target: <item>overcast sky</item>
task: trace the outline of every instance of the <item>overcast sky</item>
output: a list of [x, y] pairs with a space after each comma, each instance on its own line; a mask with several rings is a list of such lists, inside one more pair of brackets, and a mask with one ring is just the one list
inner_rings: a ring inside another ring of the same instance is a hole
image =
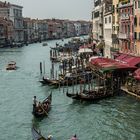
[[[91, 20], [91, 15], [93, 0], [7, 0], [7, 1], [11, 3], [16, 4], [23, 6], [23, 15], [24, 17], [39, 18], [41, 19], [46, 18], [56, 18], [63, 19], [80, 20]], [[1, 0], [4, 1], [6, 1], [5, 0]]]

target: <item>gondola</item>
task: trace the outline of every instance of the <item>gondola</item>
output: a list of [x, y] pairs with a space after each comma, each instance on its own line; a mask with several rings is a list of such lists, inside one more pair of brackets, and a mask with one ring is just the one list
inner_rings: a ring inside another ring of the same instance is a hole
[[43, 102], [39, 104], [38, 102], [38, 105], [33, 104], [33, 112], [32, 112], [34, 116], [40, 118], [38, 117], [42, 117], [47, 116], [49, 111], [51, 107], [52, 96], [52, 92]]
[[7, 64], [6, 69], [7, 70], [16, 70], [17, 69], [16, 62], [15, 61], [11, 61]]
[[76, 93], [77, 94], [73, 93], [68, 93], [68, 90], [66, 93], [66, 96], [72, 98], [73, 99], [80, 100], [80, 94]]
[[48, 140], [40, 134], [33, 126], [31, 132], [32, 130], [32, 134], [33, 140]]
[[75, 100], [91, 101], [95, 101], [107, 98], [108, 97], [112, 97], [114, 94], [113, 93], [108, 91], [104, 93], [104, 91], [93, 91], [95, 90], [91, 91], [92, 90], [88, 91], [84, 90], [86, 91], [84, 91], [80, 93], [75, 93], [77, 94], [73, 93], [68, 93], [67, 91], [66, 95], [71, 98]]
[[59, 80], [50, 79], [46, 77], [43, 77], [42, 80], [38, 81], [41, 82], [42, 84], [53, 85], [59, 85]]
[[95, 101], [107, 98], [107, 97], [111, 97], [114, 95], [112, 93], [98, 94], [87, 94], [81, 93], [79, 98], [81, 99], [79, 100], [88, 101]]
[[51, 86], [59, 87], [60, 86], [72, 86], [72, 85], [77, 83], [78, 84], [79, 84], [81, 79], [77, 76], [79, 75], [75, 75], [73, 76], [66, 76], [62, 78], [61, 76], [60, 79], [61, 80], [50, 79], [46, 77], [43, 77], [42, 80], [38, 81], [40, 82], [45, 85], [45, 84]]

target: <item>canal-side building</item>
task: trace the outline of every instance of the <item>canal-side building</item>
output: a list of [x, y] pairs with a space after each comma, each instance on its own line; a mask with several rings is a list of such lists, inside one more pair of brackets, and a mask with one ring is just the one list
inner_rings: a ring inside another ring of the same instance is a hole
[[83, 21], [79, 22], [81, 23], [81, 35], [82, 35], [90, 34], [91, 28], [90, 30], [91, 26], [91, 23], [89, 22]]
[[112, 3], [113, 1], [112, 6], [113, 4], [112, 9], [112, 47], [116, 49], [118, 49], [119, 42], [118, 38], [119, 26], [119, 17], [118, 8], [118, 4], [119, 0], [113, 0]]
[[62, 20], [62, 36], [63, 38], [67, 38], [67, 24], [66, 20]]
[[31, 19], [29, 18], [24, 18], [23, 21], [24, 35], [24, 39], [25, 43], [31, 43], [30, 39], [31, 31]]
[[38, 28], [38, 33], [39, 39], [40, 41], [44, 41], [48, 39], [48, 27], [47, 20], [43, 19], [45, 20], [38, 20], [38, 27], [35, 28]]
[[77, 22], [74, 22], [75, 30], [75, 32], [76, 36], [80, 36], [81, 34], [81, 24], [78, 20]]
[[56, 20], [56, 39], [60, 39], [63, 38], [63, 32], [62, 34], [63, 30], [63, 25], [61, 20]]
[[12, 43], [13, 31], [13, 22], [10, 20], [6, 19], [2, 17], [0, 17], [0, 47], [5, 47], [3, 46], [10, 45]]
[[74, 21], [69, 21], [68, 19], [67, 24], [67, 37], [72, 37], [76, 36], [75, 28], [74, 23]]
[[23, 22], [24, 30], [24, 41], [27, 43], [31, 43], [35, 42], [35, 39], [38, 39], [38, 31], [37, 24], [37, 20], [28, 18], [24, 18]]
[[47, 20], [48, 24], [48, 39], [55, 39], [56, 37], [56, 29], [55, 22], [51, 20]]
[[94, 0], [94, 5], [92, 13], [92, 18], [93, 26], [92, 30], [93, 40], [100, 41], [104, 38], [103, 27], [104, 23], [103, 25], [103, 4], [104, 6], [103, 0]]
[[23, 24], [22, 9], [23, 7], [21, 6], [12, 4], [8, 2], [9, 3], [5, 2], [0, 2], [0, 17], [3, 17], [7, 19], [12, 21], [14, 26], [14, 33], [12, 39], [13, 40], [16, 42], [23, 42], [24, 40], [24, 33]]
[[104, 20], [104, 24], [103, 28], [104, 26], [103, 30], [104, 28], [103, 34], [104, 32], [104, 41], [107, 48], [108, 46], [109, 50], [112, 46], [112, 0], [106, 0], [104, 3], [104, 9], [103, 16]]
[[118, 5], [119, 15], [119, 36], [118, 34], [119, 40], [119, 44], [120, 52], [127, 53], [135, 54], [136, 52], [134, 41], [134, 11], [133, 7], [134, 1], [132, 0], [120, 0]]
[[134, 3], [134, 35], [135, 43], [136, 55], [140, 55], [140, 1], [139, 0], [135, 0]]

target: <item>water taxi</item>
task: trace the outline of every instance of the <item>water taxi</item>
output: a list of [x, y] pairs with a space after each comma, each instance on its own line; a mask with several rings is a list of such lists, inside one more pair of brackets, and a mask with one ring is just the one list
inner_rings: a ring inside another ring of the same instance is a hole
[[16, 70], [17, 66], [16, 68], [16, 62], [15, 61], [11, 61], [7, 64], [6, 69], [7, 70]]

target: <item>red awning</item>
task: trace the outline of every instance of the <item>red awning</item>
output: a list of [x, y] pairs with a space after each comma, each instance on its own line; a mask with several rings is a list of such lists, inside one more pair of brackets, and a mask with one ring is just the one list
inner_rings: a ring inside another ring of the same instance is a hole
[[123, 61], [132, 66], [135, 66], [140, 63], [140, 57], [132, 57], [134, 56], [127, 58], [123, 60]]
[[111, 66], [114, 70], [117, 69], [136, 69], [136, 67], [128, 64], [126, 63], [119, 62], [114, 60], [114, 59], [105, 58], [101, 57], [103, 58], [97, 58], [91, 59], [91, 64], [92, 64], [101, 68], [101, 69], [104, 68], [111, 68]]
[[140, 57], [133, 56], [126, 54], [122, 54], [119, 56], [114, 60], [119, 61], [121, 61], [119, 62], [125, 63], [132, 66], [135, 66], [140, 63]]
[[122, 60], [121, 61], [126, 57], [129, 55], [126, 54], [121, 54], [114, 60], [120, 60], [118, 61]]

